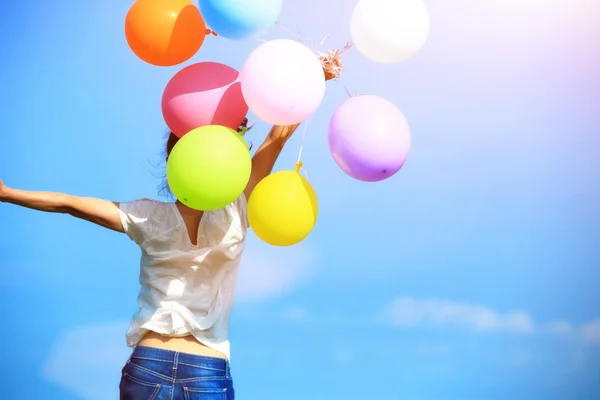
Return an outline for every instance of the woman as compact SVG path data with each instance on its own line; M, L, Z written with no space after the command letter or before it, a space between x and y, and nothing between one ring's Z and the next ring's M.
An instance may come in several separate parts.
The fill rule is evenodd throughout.
M199 400L234 400L234 392L229 365L230 360L228 331L238 267L248 226L246 216L247 199L257 183L270 173L284 145L299 125L289 126L274 126L253 157L251 178L243 194L231 204L219 210L203 212L188 208L179 201L165 203L146 199L120 203L92 198L82 198L59 193L33 192L8 188L0 179L0 201L42 211L68 214L127 235L141 247L140 285L138 307L127 333L127 344L134 349L122 372L119 397L123 400L170 399ZM166 144L167 158L178 139L172 132Z

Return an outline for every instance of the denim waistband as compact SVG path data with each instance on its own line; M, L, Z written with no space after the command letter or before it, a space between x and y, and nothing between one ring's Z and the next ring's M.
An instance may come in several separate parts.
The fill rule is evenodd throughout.
M129 359L137 358L172 363L175 367L180 363L192 366L208 368L218 370L223 370L228 376L230 372L230 368L229 361L223 358L197 355L193 354L138 345L133 351Z

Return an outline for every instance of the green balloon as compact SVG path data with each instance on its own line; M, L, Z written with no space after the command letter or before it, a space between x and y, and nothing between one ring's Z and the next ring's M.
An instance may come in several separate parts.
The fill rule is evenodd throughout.
M240 134L227 127L214 125L197 128L184 135L173 148L167 162L167 181L172 192L177 199L188 207L198 210L209 211L221 208L235 201L244 191L249 181L251 172L251 156L246 142Z

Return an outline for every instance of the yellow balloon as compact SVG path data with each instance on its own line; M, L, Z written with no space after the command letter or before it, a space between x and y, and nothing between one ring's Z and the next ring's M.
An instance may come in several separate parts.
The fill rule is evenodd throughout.
M300 175L298 166L294 171L281 171L271 174L258 183L252 192L248 201L248 218L250 226L258 237L269 244L277 246L290 246L298 243L306 238L314 228L318 215L318 203L316 193L307 179Z

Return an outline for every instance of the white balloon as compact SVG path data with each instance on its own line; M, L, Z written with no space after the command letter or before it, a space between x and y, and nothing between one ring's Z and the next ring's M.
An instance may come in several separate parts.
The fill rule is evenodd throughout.
M423 0L359 0L354 9L351 20L351 32L354 44L363 55L373 61L381 63L398 63L412 57L424 46L429 34L430 22L428 10Z
M250 54L245 62L241 72L241 88L243 96L250 110L260 119L274 125L292 125L308 119L319 107L325 95L326 85L325 77L320 59L314 52L305 45L291 39L276 39L264 43L259 46Z

